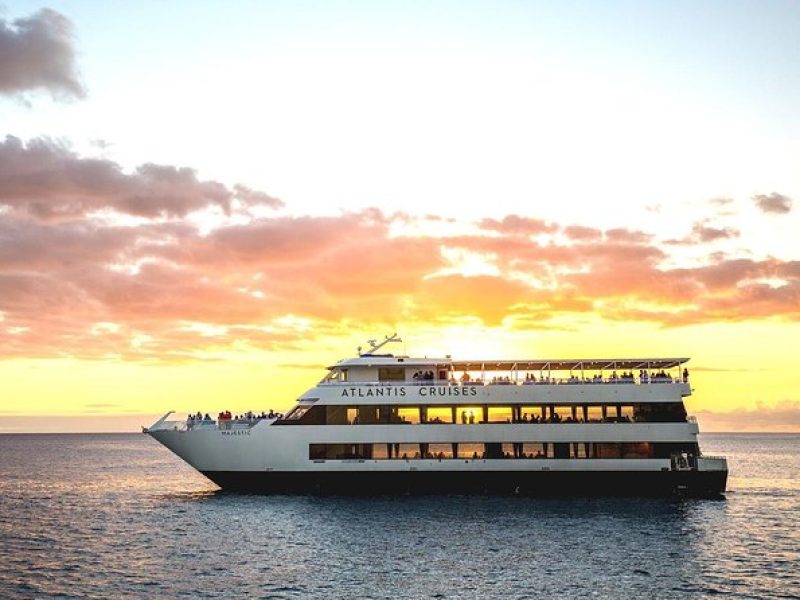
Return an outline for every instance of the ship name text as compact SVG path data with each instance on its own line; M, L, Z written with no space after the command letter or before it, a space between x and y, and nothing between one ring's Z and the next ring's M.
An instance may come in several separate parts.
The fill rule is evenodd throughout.
M351 387L342 389L341 397L357 398L374 397L403 397L415 395L421 397L446 396L477 396L477 391L476 387L440 386L416 386L409 388L402 386L387 386L385 387ZM410 395L408 389L412 392Z

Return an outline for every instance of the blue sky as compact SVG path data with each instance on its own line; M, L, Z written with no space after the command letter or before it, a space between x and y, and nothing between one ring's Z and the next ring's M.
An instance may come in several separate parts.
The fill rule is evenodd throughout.
M753 194L777 192L800 197L800 127L796 107L800 105L800 5L794 2L260 2L179 3L18 2L6 7L6 19L26 16L46 5L62 12L74 22L80 69L89 95L82 102L54 102L44 95L29 97L29 107L13 99L0 100L0 120L6 132L25 138L45 135L64 140L84 154L108 157L129 169L148 162L191 166L203 176L231 184L241 182L279 197L296 213L333 213L373 206L388 210L479 216L492 209L559 219L565 211L588 224L612 225L624 214L631 224L649 218L655 206L665 217L665 225L696 214L695 207L714 197L732 197L746 203ZM775 254L790 239L765 235Z

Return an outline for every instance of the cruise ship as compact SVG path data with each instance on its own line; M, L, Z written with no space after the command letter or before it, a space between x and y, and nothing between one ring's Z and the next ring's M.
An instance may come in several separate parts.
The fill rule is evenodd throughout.
M684 401L692 392L685 358L474 360L401 356L382 352L385 345L401 340L394 334L329 367L323 380L303 394L287 413L195 415L183 420L170 420L171 411L144 431L225 490L267 493L366 494L424 494L429 493L559 495L719 496L725 492L728 472L726 458L702 455L698 443L698 424L685 410Z

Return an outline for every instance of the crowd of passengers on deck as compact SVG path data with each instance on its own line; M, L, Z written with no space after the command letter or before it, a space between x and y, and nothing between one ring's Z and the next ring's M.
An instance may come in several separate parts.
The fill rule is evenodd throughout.
M631 372L623 372L619 375L615 370L605 379L602 374L596 374L590 377L580 377L571 374L568 378L556 378L540 374L538 380L533 373L526 373L521 385L594 384L605 384L636 383L636 376ZM638 376L639 383L643 384L652 383L676 383L681 381L678 377L674 377L662 369L657 372L639 371ZM517 381L507 376L495 376L485 385L516 385ZM479 378L473 379L469 372L464 372L460 379L462 385L484 385L483 379ZM683 369L682 375L682 383L688 383L689 374L688 369ZM428 371L422 379L427 380L433 380L433 373ZM454 385L459 382L451 376L449 383ZM414 381L420 379L419 372L414 374Z
M434 381L435 376L433 371L418 371L414 373L413 378L414 381Z
M270 419L280 419L284 415L271 409L267 412L255 413L252 410L242 414L233 415L230 411L223 411L218 414L217 421L220 425L227 424L245 424L252 425L261 420ZM196 413L188 415L186 423L188 429L203 423L212 424L216 422L206 412L204 416L200 411Z
M619 416L608 416L597 419L584 419L580 417L567 416L566 418L562 418L558 413L554 413L548 417L544 416L540 417L534 414L524 413L520 419L508 419L504 422L516 424L528 423L532 424L553 423L593 423L632 422L631 418L627 415ZM461 411L461 424L476 424L476 419L474 411ZM439 417L435 417L421 422L424 424L453 424ZM484 424L488 422L479 420L478 424ZM353 424L358 424L356 419Z

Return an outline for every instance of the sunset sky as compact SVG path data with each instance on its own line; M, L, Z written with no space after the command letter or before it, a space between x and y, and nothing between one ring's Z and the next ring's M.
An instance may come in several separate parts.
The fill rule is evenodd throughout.
M167 411L285 410L337 360L350 355L368 339L399 331L407 354L486 358L689 356L695 394L686 403L705 431L800 431L800 4L794 1L620 2L300 2L16 2L0 5L0 431L131 431Z

